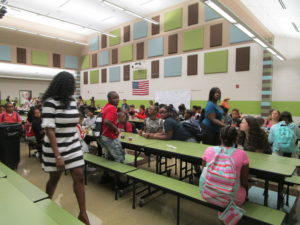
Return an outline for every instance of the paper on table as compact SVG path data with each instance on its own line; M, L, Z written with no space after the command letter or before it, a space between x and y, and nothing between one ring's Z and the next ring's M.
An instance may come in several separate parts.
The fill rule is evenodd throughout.
M178 147L171 145L167 144L166 146L170 148L176 149Z

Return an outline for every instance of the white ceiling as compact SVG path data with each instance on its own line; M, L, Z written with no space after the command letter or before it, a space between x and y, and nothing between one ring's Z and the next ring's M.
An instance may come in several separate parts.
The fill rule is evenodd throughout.
M92 28L102 31L106 30L135 19L136 17L125 12L109 6L98 0L8 0L8 4L14 6L41 14L46 15ZM119 6L134 12L142 16L147 16L164 9L184 2L188 0L111 0L109 1ZM30 13L9 8L6 16L43 24L84 35L89 35L96 32L90 30L64 23ZM2 21L5 22L5 16Z
M300 0L282 0L287 9L282 8L279 0L241 0L246 7L276 36L282 36L296 38L300 39L300 33L296 31L292 24L294 22L300 31Z

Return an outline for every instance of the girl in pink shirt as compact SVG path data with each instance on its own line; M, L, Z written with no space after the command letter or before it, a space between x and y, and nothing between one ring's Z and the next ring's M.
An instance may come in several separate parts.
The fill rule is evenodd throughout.
M235 164L238 179L240 179L240 185L236 194L235 203L238 205L242 205L246 199L248 190L248 183L249 163L249 159L245 151L240 149L234 149L234 151L231 156ZM237 133L236 128L228 126L222 128L220 132L220 136L222 144L220 147L224 147L226 153L226 150L229 151L233 149L231 146L232 146L236 143ZM202 165L203 167L214 159L215 155L215 151L213 145L212 147L208 147L205 151L202 158Z

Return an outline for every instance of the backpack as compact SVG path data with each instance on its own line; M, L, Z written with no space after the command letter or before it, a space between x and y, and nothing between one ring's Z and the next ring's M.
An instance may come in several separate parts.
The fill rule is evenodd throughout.
M18 122L18 118L19 116L18 112L14 111L13 114L15 114L16 124ZM2 121L4 121L5 116L3 112L1 115L2 115Z
M190 133L199 143L202 139L202 131L200 126L195 124L191 122L182 122L182 125L187 132Z
M99 113L97 117L96 116L95 126L93 130L93 136L98 137L100 137L102 134L102 113Z
M275 151L280 151L284 153L290 153L294 151L297 138L294 132L289 126L284 123L280 123L282 124L278 124L278 129L275 129L274 132L274 136L273 149L275 149Z
M208 202L221 207L226 207L231 201L235 199L236 191L238 190L239 182L236 169L235 164L231 156L235 149L234 148L230 148L225 151L224 147L214 147L215 155L214 159L211 162L207 163L206 167L204 168L200 178L200 192L203 198Z

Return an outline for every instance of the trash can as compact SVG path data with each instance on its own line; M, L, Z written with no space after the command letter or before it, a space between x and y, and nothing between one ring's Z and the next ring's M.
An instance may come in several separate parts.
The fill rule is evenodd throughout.
M20 139L22 131L22 129L21 124L15 123L0 123L0 161L12 169L17 169L19 161L20 161Z

